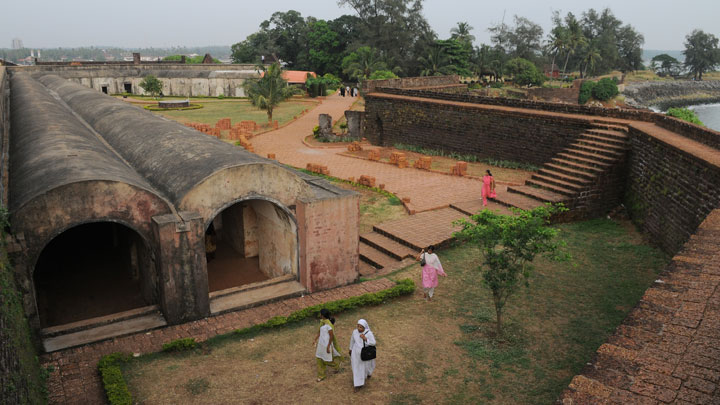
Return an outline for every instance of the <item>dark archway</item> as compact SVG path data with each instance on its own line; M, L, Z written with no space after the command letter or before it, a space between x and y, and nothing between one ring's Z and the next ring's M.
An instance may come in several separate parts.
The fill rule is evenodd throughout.
M209 223L206 233L206 250L209 292L214 292L290 275L298 277L298 248L297 225L292 215L273 202L262 199L251 199L238 202L224 209Z
M112 222L98 222L76 226L61 233L45 246L36 264L33 276L41 327L45 328L112 314L151 305L157 302L155 264L147 244L137 232L127 226Z

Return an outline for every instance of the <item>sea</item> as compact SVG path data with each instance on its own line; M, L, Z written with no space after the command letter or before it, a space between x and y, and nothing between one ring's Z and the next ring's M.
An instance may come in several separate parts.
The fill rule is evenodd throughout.
M714 104L708 104L689 106L688 108L694 111L697 115L700 120L704 123L706 127L713 129L720 132L720 103L716 103Z

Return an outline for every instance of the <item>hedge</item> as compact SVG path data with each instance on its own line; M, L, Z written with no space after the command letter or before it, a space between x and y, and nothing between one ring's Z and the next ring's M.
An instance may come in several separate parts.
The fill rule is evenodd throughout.
M143 107L145 109L151 111L182 111L199 109L203 108L203 105L199 104L191 104L187 107L164 108L163 108L156 105L147 105Z
M313 306L294 312L288 316L276 316L264 323L241 329L236 330L230 334L241 336L265 329L275 328L293 322L297 322L312 316L317 316L321 309L327 309L334 314L346 310L368 305L378 305L390 298L411 294L415 291L415 284L410 278L397 281L394 287L374 293L367 293L360 296L343 299ZM132 359L131 354L119 353L113 353L102 357L98 363L98 368L108 400L111 405L133 405L131 394L122 373L121 365ZM194 349L199 345L194 338L184 338L172 341L163 345L163 351L167 352Z

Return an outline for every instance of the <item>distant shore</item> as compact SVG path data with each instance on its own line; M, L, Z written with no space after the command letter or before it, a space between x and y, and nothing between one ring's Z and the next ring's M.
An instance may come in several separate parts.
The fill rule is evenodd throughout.
M720 102L720 80L697 81L683 80L677 80L675 81L659 81L637 82L627 84L623 93L627 104L640 108L655 108L664 111L673 107L682 107L692 105L715 103Z

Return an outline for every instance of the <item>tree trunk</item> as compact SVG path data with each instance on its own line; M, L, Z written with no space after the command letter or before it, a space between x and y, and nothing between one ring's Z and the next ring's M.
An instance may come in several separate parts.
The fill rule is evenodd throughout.
M493 297L493 298L496 310L496 337L500 336L502 332L502 306L498 297L494 296Z
M567 65L569 61L570 52L568 52L566 57L566 61L565 61L563 69L563 73L566 74L566 71Z
M273 112L272 108L268 108L267 110L268 122L271 126L272 124L272 116Z

